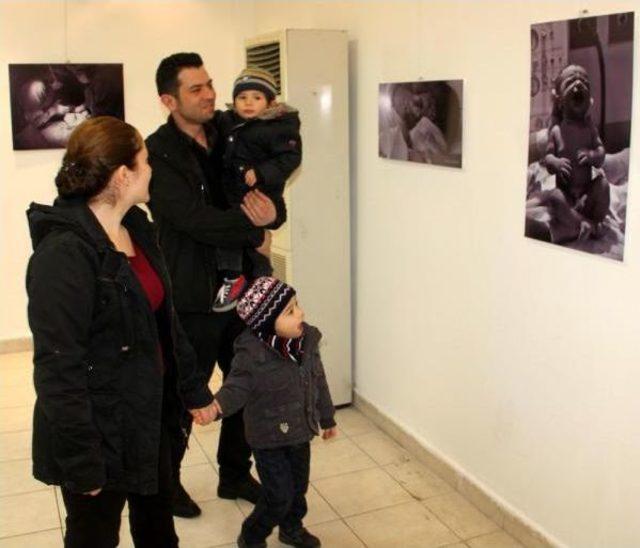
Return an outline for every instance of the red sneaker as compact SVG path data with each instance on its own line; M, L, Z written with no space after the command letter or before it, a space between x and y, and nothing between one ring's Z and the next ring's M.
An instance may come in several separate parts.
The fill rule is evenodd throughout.
M244 275L240 275L239 277L231 279L225 278L223 283L218 292L212 310L219 313L228 311L235 308L239 299L242 295L247 285L247 281Z

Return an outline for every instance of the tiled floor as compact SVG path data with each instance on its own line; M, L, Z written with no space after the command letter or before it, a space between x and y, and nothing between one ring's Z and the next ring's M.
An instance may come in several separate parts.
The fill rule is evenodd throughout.
M305 522L309 529L321 538L323 546L332 548L379 547L515 548L521 546L420 463L416 461L357 410L349 408L338 411L337 420L340 432L337 439L326 442L318 439L313 441L311 485L308 497L309 513ZM61 547L65 513L59 491L36 481L31 477L31 411L35 395L32 387L30 353L0 355L0 548L19 547L40 548ZM252 509L249 503L221 500L216 497L217 471L215 456L219 424L196 429L184 465L183 477L186 488L202 507L203 515L195 520L176 519L176 527L183 547L232 547L244 516ZM133 546L125 516L121 532L121 546ZM269 547L281 546L275 534L269 540Z

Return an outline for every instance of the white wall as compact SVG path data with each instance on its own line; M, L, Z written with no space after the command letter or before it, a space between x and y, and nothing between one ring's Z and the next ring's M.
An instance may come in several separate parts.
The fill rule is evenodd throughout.
M638 9L638 2L564 2L427 1L423 2L257 3L256 19L260 33L282 27L347 28L352 41L352 152L355 218L355 387L361 394L550 535L569 546L623 548L640 545L640 366L637 311L640 298L639 197L640 71L636 61L632 166L625 264L524 239L523 222L529 105L530 23L577 17L585 6L593 15ZM380 82L420 79L464 78L464 167L463 171L384 160L377 157L377 89ZM640 59L637 29L635 58Z
M31 247L25 213L30 201L50 203L55 195L54 177L62 156L62 150L12 151L7 63L27 63L66 62L65 54L71 62L111 62L124 64L125 113L127 121L138 128L145 137L163 123L165 115L159 103L155 87L155 70L161 58L178 51L195 51L201 54L218 88L220 106L230 98L232 81L244 61L241 37L253 30L253 6L251 2L229 1L150 2L68 1L66 13L67 33L65 37L65 5L61 0L42 2L0 1L0 116L3 122L0 129L0 263L2 286L0 297L0 341L30 336L26 318L26 298L24 288L24 275Z
M84 26L70 42L72 60L125 61L126 108L131 121L147 133L161 121L151 80L158 58L176 49L200 49L219 82L229 83L241 62L241 38L285 27L347 29L351 37L352 133L356 377L357 391L516 510L567 546L621 548L640 545L640 397L640 346L637 342L640 268L638 204L640 124L634 124L625 263L619 263L527 240L522 235L527 151L530 23L575 17L586 6L593 15L631 10L637 1L352 2L161 3L137 5L93 2L70 6L71 19ZM384 160L377 157L377 83L422 78L464 78L464 169L460 171ZM30 199L49 200L58 152L13 153L6 123L1 133L1 258L3 286L0 338L26 335L22 278L28 250L23 211ZM0 3L2 62L63 60L60 7L23 8ZM636 61L634 113L639 114L640 78ZM0 115L8 121L6 92L0 92ZM6 72L0 71L0 90L6 89ZM160 37L170 24L178 33ZM636 30L636 60L640 57Z

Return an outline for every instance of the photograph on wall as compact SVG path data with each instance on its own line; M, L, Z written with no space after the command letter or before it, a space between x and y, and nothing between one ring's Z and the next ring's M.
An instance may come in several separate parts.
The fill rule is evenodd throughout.
M633 65L634 13L596 16L531 25L531 81L529 142L524 236L621 261L624 253L630 149Z
M424 81L379 84L379 156L385 158L460 168L462 164L462 122L463 80L449 80L445 81Z
M124 120L123 64L9 64L9 75L13 144L13 150L22 150L64 148L73 129L87 118L103 115L109 115Z

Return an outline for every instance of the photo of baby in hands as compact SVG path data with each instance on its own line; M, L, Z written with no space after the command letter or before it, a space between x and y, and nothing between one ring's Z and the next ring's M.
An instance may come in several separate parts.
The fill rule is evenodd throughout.
M232 415L244 407L244 420L247 440L252 449L264 493L252 512L244 521L238 541L239 547L266 547L266 540L275 526L279 526L279 540L286 545L300 547L316 547L321 545L319 539L304 529L302 521L307 512L306 494L309 482L310 462L310 442L317 434L326 440L336 436L335 412L318 348L321 335L318 329L304 322L304 313L297 301L295 289L274 277L260 277L253 282L238 303L237 312L248 328L236 339L234 358L231 371L211 406L192 412L195 423L204 424L218 417Z

